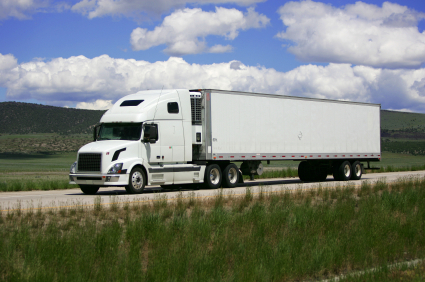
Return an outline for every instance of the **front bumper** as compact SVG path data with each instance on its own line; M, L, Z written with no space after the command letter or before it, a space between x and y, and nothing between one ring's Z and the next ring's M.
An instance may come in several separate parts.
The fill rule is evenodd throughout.
M111 186L123 186L128 185L128 180L129 174L85 174L77 173L75 174L69 174L69 184L88 185Z

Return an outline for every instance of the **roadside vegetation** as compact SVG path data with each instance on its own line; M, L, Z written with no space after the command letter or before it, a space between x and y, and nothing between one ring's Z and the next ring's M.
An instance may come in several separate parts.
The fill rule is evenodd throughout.
M147 202L140 201L133 204L121 202L115 197L110 205L103 205L100 196L96 197L92 207L82 206L77 203L57 209L45 209L35 206L24 211L18 206L13 209L0 211L0 281L124 281L129 280L148 281L293 281L327 279L357 271L375 268L386 269L386 265L425 258L425 235L424 231L425 213L425 178L406 178L394 183L386 183L382 180L373 185L366 182L357 188L348 182L346 186L323 190L320 186L303 192L299 191L291 193L287 190L272 191L267 186L255 191L248 187L244 195L225 194L224 190L218 190L214 198L198 198L194 192L184 194L180 193L176 199L170 200L163 196ZM403 281L412 281L425 272L422 265L376 272L373 280L397 281L398 277L403 277Z

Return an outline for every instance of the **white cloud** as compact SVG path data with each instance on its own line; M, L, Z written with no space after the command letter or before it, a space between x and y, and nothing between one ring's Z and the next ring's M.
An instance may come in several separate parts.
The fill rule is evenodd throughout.
M115 59L105 55L90 59L83 56L64 58L57 58L50 61L35 61L18 64L13 55L0 55L0 87L7 87L7 98L11 100L35 99L57 105L74 105L78 103L78 107L100 107L104 101L115 101L125 95L148 89L159 89L182 88L197 89L202 88L244 91L332 99L348 100L363 102L381 103L383 109L402 109L425 113L425 69L380 69L364 66L352 66L348 64L329 64L328 66L304 65L287 72L281 72L259 66L248 66L239 61L234 61L206 65L190 64L181 58L172 57L165 61L158 61L153 63L131 59Z
M47 6L47 0L0 0L0 19L5 19L9 17L14 17L18 19L26 19L30 18L30 15L38 11L38 10Z
M303 61L347 63L377 67L394 68L418 68L425 63L425 32L419 33L417 23L425 18L425 14L417 12L406 7L387 2L382 3L382 7L360 2L340 8L336 8L322 3L307 0L298 2L288 2L279 9L279 13L286 30L277 34L277 37L296 43L287 49Z
M229 40L233 40L237 37L240 30L246 30L252 28L261 28L265 26L269 23L269 19L265 16L257 13L253 8L249 8L245 14L236 9L229 9L220 7L216 7L215 12L205 12L198 8L192 9L187 8L182 10L178 10L165 18L162 24L151 31L145 28L136 28L131 34L131 45L134 50L146 50L152 47L164 44L168 45L165 52L173 56L179 56L189 54L195 54L203 52L210 52L214 53L221 52L228 52L233 48L229 46L216 45L208 49L206 45L205 38L209 35L215 35L224 37Z
M106 110L110 109L113 105L112 100L106 100L98 99L94 102L81 102L77 103L76 108L78 109L82 109L101 110Z
M231 52L233 49L234 48L230 45L223 46L223 45L218 44L211 47L208 52L211 53L220 53Z
M151 1L129 0L82 0L73 6L71 10L88 16L89 19L105 16L121 16L132 17L140 21L144 17L158 16L173 9L182 8L187 4L216 4L233 3L244 6L252 5L253 4L266 1L267 0L155 0Z
M71 8L71 6L64 2L60 2L52 4L50 0L0 0L0 20L12 17L22 20L30 19L33 14L40 12L62 12Z

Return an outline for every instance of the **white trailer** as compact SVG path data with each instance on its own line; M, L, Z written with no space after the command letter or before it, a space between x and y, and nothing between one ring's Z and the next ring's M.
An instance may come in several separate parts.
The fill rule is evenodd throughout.
M329 173L337 180L357 180L361 178L363 170L362 162L381 161L380 136L380 104L374 104L252 93L206 89L192 90L174 89L143 91L124 97L116 102L113 107L104 114L94 132L94 141L80 148L76 162L71 166L70 183L79 185L83 193L94 194L101 187L124 186L129 193L141 193L146 185L176 185L202 183L209 188L234 187L241 181L242 175L262 174L262 161L292 160L299 161L298 173L301 181L324 181ZM242 162L239 169L234 162Z

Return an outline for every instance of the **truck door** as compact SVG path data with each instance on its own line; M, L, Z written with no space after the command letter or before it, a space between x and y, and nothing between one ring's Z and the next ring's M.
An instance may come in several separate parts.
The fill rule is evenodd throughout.
M161 121L153 123L148 123L144 124L143 142L145 143L146 150L149 163L166 163L173 162L173 142L171 142L170 129L173 130L166 121Z
M157 123L153 123L149 124L144 124L143 129L143 140L146 150L147 158L149 163L159 163L163 162L162 159L161 152L161 148L158 131L158 127L159 127Z
M173 165L170 163L172 159L172 146L168 146L165 136L164 131L166 127L163 122L159 121L154 123L145 123L144 125L143 140L146 151L147 158L150 166L149 170L151 182L153 184L173 184Z

